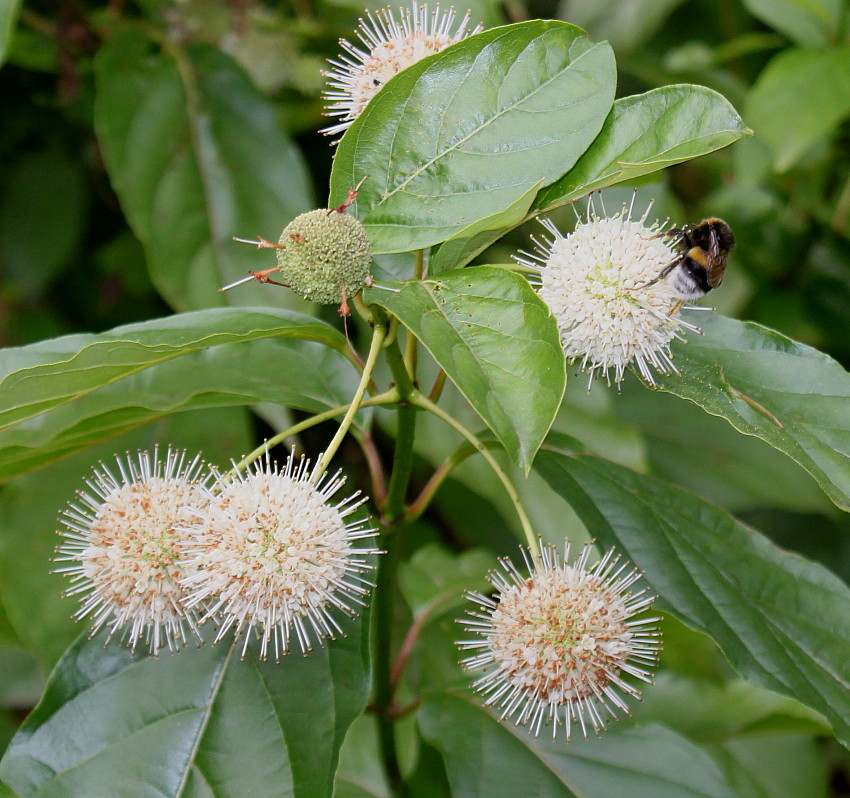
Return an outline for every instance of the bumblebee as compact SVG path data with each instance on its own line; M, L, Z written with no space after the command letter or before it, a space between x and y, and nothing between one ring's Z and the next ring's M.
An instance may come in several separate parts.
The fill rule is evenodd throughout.
M698 299L721 284L726 268L728 257L735 243L734 235L730 227L724 220L710 216L693 226L670 230L664 233L664 237L679 235L679 257L664 267L658 277L641 287L648 287L669 276L668 281L671 290L680 300L676 310L686 301Z

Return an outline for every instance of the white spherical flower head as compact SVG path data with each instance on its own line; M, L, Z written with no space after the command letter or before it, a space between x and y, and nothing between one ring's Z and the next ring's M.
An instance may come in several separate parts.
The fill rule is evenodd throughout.
M334 69L325 72L330 88L323 95L327 102L326 115L340 117L341 121L323 130L326 135L335 135L345 131L360 114L371 99L390 78L407 67L481 30L481 25L470 31L466 31L471 17L469 11L455 28L456 15L453 8L442 13L438 4L430 14L427 6L413 2L411 8L403 11L398 22L391 7L377 12L368 12L365 20L361 19L357 35L366 49L361 48L343 39L339 43L346 52L339 60L329 60Z
M133 649L143 639L154 655L165 645L172 651L185 642L187 629L198 636L196 615L184 605L185 594L178 581L186 574L183 566L178 562L187 533L181 525L192 517L189 508L201 509L208 499L202 485L209 477L200 477L204 465L199 456L187 462L185 453L168 450L164 464L157 453L140 452L136 457L116 458L117 474L103 464L93 469L93 476L86 480L89 490L81 492L62 514L64 543L58 547L57 561L75 563L56 570L70 576L72 584L66 594L80 596L81 606L74 618L92 618L92 635L106 625L110 638L119 631Z
M219 625L216 642L231 628L244 635L243 657L254 628L260 636L260 658L267 657L270 642L276 659L288 652L293 629L302 653L343 631L331 611L335 609L351 616L355 614L352 604L363 606L371 584L360 576L374 568L368 557L378 553L374 548L355 548L355 542L378 534L363 520L345 521L367 499L358 493L335 504L329 502L346 481L338 475L311 483L308 461L289 458L283 471L267 458L250 471L219 480L211 492L209 504L197 514L195 527L199 543L187 547L184 557L192 572L182 583L191 593L188 606L207 606L203 619L217 618Z
M630 680L650 681L660 642L655 618L633 619L649 607L653 599L645 589L632 594L628 589L641 577L610 550L599 562L588 568L589 544L571 565L567 542L562 563L554 547L544 545L539 562L522 552L531 575L524 577L509 560L500 561L505 573L493 572L487 577L497 592L492 598L475 592L467 595L479 608L469 612L465 630L481 637L459 643L462 649L479 651L461 663L469 670L488 670L472 687L486 697L485 705L498 707L502 719L513 718L517 726L528 726L536 737L544 724L551 726L554 740L562 723L569 742L574 722L578 723L586 739L589 726L597 733L606 726L606 716L617 717L616 710L628 715L625 697L640 695Z
M590 210L587 222L579 222L573 233L563 236L549 219L540 221L552 235L551 239L535 240L537 253L517 258L518 262L539 272L538 293L556 318L565 355L572 362L579 361L582 369L589 372L591 381L598 370L610 384L609 372L613 369L615 383L622 382L626 367L633 363L647 383L655 384L652 368L661 373L677 372L671 357L670 344L685 329L698 330L679 317L680 302L665 280L656 280L664 269L679 256L658 224L645 227L646 213L640 221L631 220L625 208L619 215L599 218Z

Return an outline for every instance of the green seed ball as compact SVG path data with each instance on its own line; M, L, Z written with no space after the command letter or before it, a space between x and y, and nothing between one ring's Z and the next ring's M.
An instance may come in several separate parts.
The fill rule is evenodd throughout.
M286 248L276 250L281 281L302 297L321 304L342 304L344 287L346 297L359 292L369 277L371 261L371 246L364 227L356 217L333 210L318 209L300 215L286 226L278 242Z

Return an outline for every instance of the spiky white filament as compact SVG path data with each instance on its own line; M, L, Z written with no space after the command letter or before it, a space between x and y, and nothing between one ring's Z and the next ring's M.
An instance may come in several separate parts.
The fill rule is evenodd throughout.
M65 542L58 547L56 561L73 563L55 570L70 577L71 585L66 594L79 597L81 605L74 618L91 618L92 634L107 626L109 639L118 632L134 648L142 639L154 655L165 645L172 651L187 641L187 631L197 635L197 615L184 604L184 592L178 581L186 574L179 560L182 544L190 533L180 525L190 517L188 508L200 509L208 499L202 486L211 476L202 477L204 464L199 455L188 461L185 452L168 449L163 463L156 448L152 456L146 451L116 459L117 474L102 462L86 481L89 490L79 492L60 517Z
M314 486L310 482L309 461L290 457L282 470L267 457L249 471L230 479L222 479L211 489L209 504L195 514L196 541L186 547L183 560L191 571L182 584L189 593L187 606L205 609L201 621L211 618L218 620L217 642L231 629L244 636L243 657L253 630L260 636L260 656L265 659L271 646L276 659L288 653L293 633L302 652L343 632L332 611L354 616L354 605L363 606L371 585L362 575L375 568L368 558L379 551L374 548L355 548L355 542L378 534L363 520L345 521L367 499L356 493L334 504L330 501L346 481L339 475L323 475Z
M543 546L540 561L535 561L523 550L528 576L524 576L509 559L500 561L502 572L493 572L487 577L497 592L491 597L473 591L467 596L477 607L469 611L464 628L477 637L459 642L461 649L477 652L462 661L467 670L487 670L472 686L485 697L485 705L497 707L502 719L512 718L518 726L527 726L536 737L545 723L551 727L553 740L562 724L568 741L577 722L585 738L590 728L597 733L606 726L606 718L629 713L625 698L640 695L632 680L650 682L659 647L658 618L632 619L650 606L653 599L644 588L634 593L629 590L642 575L609 551L595 565L588 567L589 543L572 564L569 560L570 543L566 543L562 562L554 546Z
M599 217L589 207L587 221L580 221L573 233L564 236L548 218L540 220L551 236L533 240L537 251L516 258L517 262L539 273L538 293L556 318L565 355L593 377L599 371L610 384L609 371L614 370L614 383L620 383L629 364L634 363L641 376L650 384L655 385L654 370L663 374L677 371L671 355L670 344L684 329L699 330L679 317L681 304L665 280L653 282L678 255L658 223L646 227L647 213L638 221L630 220L630 207L611 217Z
M346 130L389 79L407 67L481 30L481 26L467 32L471 14L467 12L454 29L456 14L454 8L442 13L438 4L430 14L427 4L421 6L414 0L411 7L400 12L400 20L396 19L393 9L389 8L374 12L368 11L365 19L361 19L357 35L366 50L343 39L339 42L345 53L337 60L329 59L332 69L325 72L330 87L323 96L327 103L325 115L340 117L340 121L322 130L327 135L335 135Z

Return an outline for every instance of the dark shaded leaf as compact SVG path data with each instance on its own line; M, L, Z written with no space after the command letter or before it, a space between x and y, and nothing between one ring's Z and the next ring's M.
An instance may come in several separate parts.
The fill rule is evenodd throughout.
M725 512L678 488L591 456L576 454L569 439L553 435L538 455L534 468L575 509L590 531L606 547L615 545L642 571L667 608L688 625L713 637L737 671L754 683L798 700L826 716L841 741L850 745L850 653L845 641L850 638L850 588L825 568L784 551Z
M312 205L306 170L297 150L283 133L273 107L232 60L214 46L196 46L186 49L175 43L170 51L180 64L163 54L152 55L150 43L135 32L114 33L100 49L95 62L96 88L95 127L111 179L134 232L146 247L152 279L169 302L179 310L226 304L284 303L288 294L266 291L256 283L222 295L217 289L261 267L248 248L231 240L234 235L249 238L259 235L276 240L285 224ZM269 267L274 265L273 257L264 252Z
M681 374L660 377L657 382L661 389L694 402L713 415L723 416L740 432L759 437L792 458L812 475L837 506L850 510L850 375L835 361L826 355L762 326L724 318L716 314L701 313L697 321L705 334L673 344L674 360Z
M567 747L562 740L536 739L525 730L501 723L491 712L475 704L469 695L442 694L428 699L419 715L424 737L443 753L454 796L458 798L513 798L533 795L540 798L623 798L728 798L735 796L720 771L708 755L684 738L659 725L606 732L600 739L574 740Z
M159 658L135 655L115 641L104 648L102 635L92 640L81 638L69 649L52 674L41 703L22 726L0 764L0 775L23 796L85 796L89 798L114 798L117 784L125 795L193 796L214 795L218 798L245 798L248 794L269 798L330 796L340 747L349 724L364 710L369 684L366 625L362 619L344 622L347 635L305 656L289 655L281 663L259 662L250 649L243 662L228 644L187 650Z

